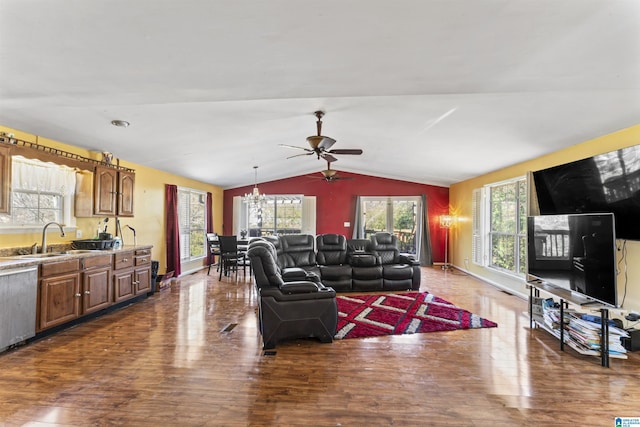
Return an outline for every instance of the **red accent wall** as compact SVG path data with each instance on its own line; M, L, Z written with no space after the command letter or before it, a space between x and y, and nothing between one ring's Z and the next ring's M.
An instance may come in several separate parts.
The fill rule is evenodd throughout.
M429 224L434 262L444 262L444 231L439 226L439 215L449 214L449 188L370 176L339 171L339 176L354 178L349 180L338 180L331 183L305 175L257 184L260 192L266 194L303 194L307 196L316 196L317 217L316 234L332 233L343 234L350 239L352 235L352 227L344 227L344 222L354 222L356 196L417 196L426 193L429 215ZM233 197L251 192L253 185L224 191L223 226L223 234L232 234Z

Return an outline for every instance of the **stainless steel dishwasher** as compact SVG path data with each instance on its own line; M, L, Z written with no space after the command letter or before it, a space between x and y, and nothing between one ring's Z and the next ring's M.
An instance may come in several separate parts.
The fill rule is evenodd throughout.
M34 336L36 327L37 293L37 267L31 267L0 270L0 353L12 345L18 343Z

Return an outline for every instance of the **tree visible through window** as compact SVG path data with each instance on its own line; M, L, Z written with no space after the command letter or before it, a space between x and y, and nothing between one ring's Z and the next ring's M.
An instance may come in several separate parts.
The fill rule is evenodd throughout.
M302 201L303 197L296 195L274 195L267 196L266 200L259 203L247 203L248 224L250 237L280 234L298 234L302 232L303 205Z
M367 238L376 233L382 231L387 231L397 236L400 252L416 254L417 252L416 240L418 237L417 216L420 206L420 197L362 197L361 202L362 222L364 225L364 237Z
M488 186L489 194L489 236L490 266L519 274L524 274L526 269L526 232L527 210L527 188L525 178Z
M180 255L181 261L189 261L195 259L204 257L205 253L205 233L206 193L197 190L178 188L178 215L180 234Z
M72 198L75 187L75 171L69 167L48 163L33 159L27 159L21 156L12 156L11 198L10 213L0 215L0 225L5 228L39 226L54 221L69 226L75 225L75 221L72 215Z

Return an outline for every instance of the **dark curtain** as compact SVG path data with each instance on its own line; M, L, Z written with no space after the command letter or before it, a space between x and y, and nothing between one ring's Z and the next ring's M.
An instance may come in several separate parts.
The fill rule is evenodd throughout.
M166 184L165 189L166 229L165 227L166 243L166 272L168 276L170 272L173 272L173 277L178 277L181 273L180 256L179 231L178 208L178 190L176 185Z
M432 266L433 262L432 249L430 235L427 199L425 194L421 194L422 208L422 214L420 220L422 229L420 242L419 259L421 266Z
M363 226L361 219L361 196L356 196L355 217L353 221L352 239L364 239Z
M206 197L206 232L209 233L213 233L213 226L212 205L212 194L211 192L207 192Z

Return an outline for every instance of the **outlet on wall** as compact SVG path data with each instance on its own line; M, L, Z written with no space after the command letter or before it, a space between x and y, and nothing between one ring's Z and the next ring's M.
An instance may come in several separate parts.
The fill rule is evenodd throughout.
M76 238L82 238L82 231L81 229L77 229L76 232Z

